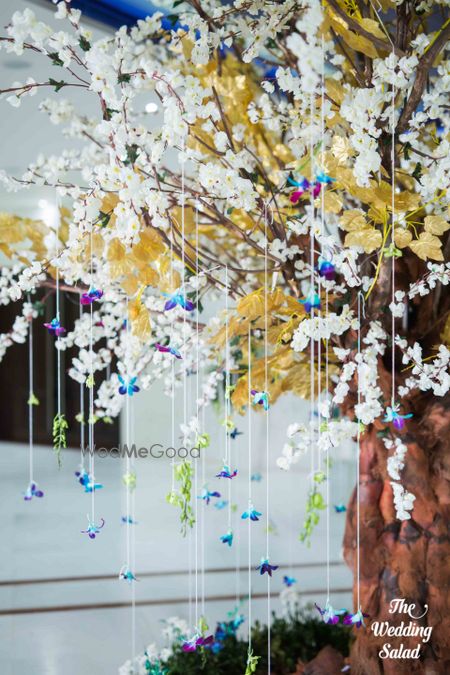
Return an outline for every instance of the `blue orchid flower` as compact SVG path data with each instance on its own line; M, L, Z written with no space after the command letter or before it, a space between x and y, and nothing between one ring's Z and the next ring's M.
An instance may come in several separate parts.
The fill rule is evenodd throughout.
M38 489L38 485L34 482L30 482L25 493L23 493L24 495L24 499L25 501L29 501L34 497L41 498L44 496L44 492L42 490Z
M231 479L235 477L237 474L237 470L231 471L230 467L228 465L224 464L222 470L217 474L216 475L217 478L227 478Z
M327 601L325 606L322 610L315 602L315 606L321 615L323 620L327 624L334 625L339 623L339 616L345 614L347 610L346 609L336 610L332 607L328 600Z
M257 405L262 405L266 412L269 408L269 394L264 391L258 391L252 388L251 393L252 397L253 395L252 404Z
M123 395L128 394L129 396L133 396L135 392L139 392L140 390L136 384L137 378L136 376L130 379L126 385L124 378L120 375L117 376L121 385L118 390L119 394Z
M272 576L272 572L277 570L279 566L272 565L269 563L269 559L267 558L261 558L261 560L260 565L256 568L260 573L262 576L265 572L266 573L270 576Z
M138 521L134 520L131 516L122 516L121 519L121 523L123 524L127 524L134 525L138 524Z
M87 533L90 539L95 539L98 534L99 534L100 530L104 527L105 521L102 517L99 525L97 525L92 521L90 520L89 516L87 516L88 520L88 526L86 530L81 531L81 533Z
M319 295L316 293L312 292L305 298L298 301L304 305L305 311L309 313L313 307L314 308L321 309L321 303Z
M283 582L288 588L294 585L297 581L295 578L285 575L284 577L283 575Z
M244 433L237 430L239 429L235 428L229 433L230 437L234 440L238 435L242 435Z
M262 513L257 511L254 507L252 503L249 503L249 506L247 510L242 513L241 518L241 519L246 520L244 519L249 519L252 521L258 521L260 516L262 515Z
M215 503L214 506L217 510L221 510L225 508L227 506L228 502L227 500L220 500Z
M388 423L392 422L394 426L397 430L402 430L405 426L404 420L412 418L414 414L410 413L405 415L399 413L400 406L401 405L397 404L392 407L387 407L385 416L382 421Z
M357 612L353 614L349 613L344 619L343 623L350 626L352 625L358 628L365 625L364 618L368 618L369 615L363 613L360 607Z
M229 548L230 547L232 546L233 538L233 533L230 529L226 534L221 536L220 539L224 544L228 544Z
M335 182L337 180L331 177L322 170L320 170L316 175L316 180L318 183L325 184L331 184Z
M342 513L346 512L347 509L345 505L341 503L334 505L335 512L338 513Z
M254 482L261 482L262 478L262 475L259 473L255 473L251 475L251 481Z
M330 261L322 259L319 259L318 268L319 275L329 281L335 280L335 273L336 269L334 264Z
M138 580L134 574L127 566L128 565L124 565L121 569L119 573L119 579L125 581L130 584L135 581L139 581Z
M220 493L216 491L209 491L206 487L202 489L201 494L196 498L201 499L202 499L208 506L210 502L212 497L216 497L217 498L222 497Z
M163 293L164 296L168 298L164 306L164 311L170 310L174 308L178 305L186 311L193 311L195 307L194 303L185 297L185 294L178 289L174 292L170 294L167 293Z

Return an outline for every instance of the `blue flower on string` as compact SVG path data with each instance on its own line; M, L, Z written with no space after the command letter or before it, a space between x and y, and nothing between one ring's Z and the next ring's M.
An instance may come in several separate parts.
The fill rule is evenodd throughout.
M316 174L316 180L318 183L325 184L331 184L335 182L337 180L331 177L322 170Z
M121 569L119 573L119 579L125 581L130 584L135 581L139 581L138 580L134 574L128 567L127 565L124 565Z
M49 334L53 336L58 338L66 333L66 329L61 325L59 319L55 317L51 321L50 323L44 323L44 325L47 329Z
M217 510L221 510L225 508L227 506L228 502L227 500L220 500L215 503L214 506Z
M237 475L237 471L236 469L232 471L231 470L229 466L223 463L223 467L221 471L217 474L216 475L217 478L227 478L231 479L235 477Z
M195 652L198 647L202 647L209 646L214 642L214 638L212 635L204 637L197 634L189 640L185 640L182 645L182 650L185 652Z
M325 606L322 610L315 602L315 607L319 612L322 617L323 621L327 624L335 625L335 624L339 623L339 616L345 614L347 610L346 609L336 610L332 607L328 600L327 601Z
M87 471L82 467L80 467L80 470L76 471L75 474L79 483L84 487L89 481L89 475Z
M300 303L303 304L306 312L310 312L312 308L321 309L321 303L320 298L318 294L311 291L306 298L299 300Z
M230 436L234 441L238 435L242 435L244 433L237 430L239 429L235 428L230 432Z
M241 514L241 519L246 520L244 519L249 519L252 521L258 521L260 516L262 515L262 513L257 511L256 510L251 502L249 504L249 508Z
M355 626L358 628L365 625L364 618L368 618L369 615L362 612L360 607L357 612L353 614L349 613L344 619L343 624L351 626Z
M259 473L255 473L251 475L251 481L254 482L261 482L262 478L262 475Z
M270 576L272 576L272 572L277 570L278 566L271 565L268 558L266 558L262 557L261 560L260 564L256 569L260 572L260 576L266 573Z
M264 391L259 391L252 389L251 393L253 397L252 404L257 405L262 405L266 412L269 408L269 394Z
M29 501L34 497L41 498L44 496L44 492L42 490L38 489L38 485L34 482L30 482L24 494L24 499L25 501Z
M403 430L405 426L404 420L412 418L414 414L410 413L403 415L399 413L400 408L400 404L397 404L392 407L387 407L385 416L382 421L388 423L392 422L394 426L397 430Z
M319 275L329 281L334 280L335 276L335 265L330 261L319 258L318 269Z
M335 512L338 513L342 513L346 512L347 508L346 507L343 503L339 503L339 504L334 505Z
M118 388L119 394L123 395L128 394L129 396L133 396L135 392L139 392L140 390L136 384L137 378L136 376L129 379L127 384L124 379L121 375L117 375L121 386Z
M121 523L124 524L136 525L139 523L130 516L122 516L121 519Z
M216 497L217 498L222 497L220 493L216 491L209 491L206 487L202 489L201 494L196 498L201 499L202 499L208 506L210 502L212 497Z
M95 301L100 299L103 295L103 291L91 287L89 290L81 295L80 301L82 305L90 305Z
M233 538L233 533L230 529L228 532L220 537L220 539L224 544L228 544L229 548L230 547L232 546Z
M284 577L283 575L283 582L288 588L294 585L297 581L295 578L285 575Z
M164 346L157 342L156 344L155 342L155 348L156 348L158 352L165 353L169 353L176 357L178 359L182 359L181 353L175 348L170 346Z
M83 484L85 489L85 493L91 493L99 489L103 488L103 485L99 483L96 483L94 477L89 474L88 473L87 479Z
M193 311L195 307L194 303L185 297L185 294L178 289L178 290L170 294L166 293L163 293L164 296L168 298L164 306L164 311L170 310L176 307L177 305L187 311Z
M89 516L87 516L88 520L88 526L86 530L80 531L83 533L89 534L88 535L90 539L95 539L96 537L104 526L105 522L103 518L101 518L101 522L98 526L93 522L90 520Z

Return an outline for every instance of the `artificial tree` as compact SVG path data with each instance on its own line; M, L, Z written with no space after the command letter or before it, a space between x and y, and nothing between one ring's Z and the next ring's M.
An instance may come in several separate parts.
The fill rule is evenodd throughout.
M239 0L233 3L189 1L174 3L171 31L161 28L161 13L95 42L70 2L58 2L56 14L69 28L57 33L28 11L15 13L0 44L7 53L29 52L49 60L49 80L3 86L2 92L14 107L38 90L54 92L38 106L81 145L56 157L40 156L20 177L1 175L6 188L19 190L31 185L53 186L64 209L56 231L43 224L3 215L2 250L15 264L3 270L2 302L17 301L44 285L82 294L95 287L103 290L103 300L94 307L93 346L106 337L106 347L94 350L85 336L90 316L86 313L56 345L61 349L75 344L81 352L68 374L94 388L96 374L116 357L120 377L138 377L144 388L162 376L170 390L170 365L154 348L155 342L178 346L183 354L174 376L179 384L186 370L204 375L200 406L213 401L224 378L223 349L228 334L232 362L227 391L236 415L250 405L248 389L266 390L272 406L283 392L320 398L318 414L307 427L293 423L278 463L286 471L307 452L331 455L338 442L358 438L360 449L360 488L350 500L344 546L347 563L356 568L357 528L360 532L360 601L371 620L386 618L390 599L399 596L429 609L425 619L434 629L421 659L413 664L378 659L379 643L368 630L359 630L354 646L352 673L446 672L449 664L448 596L444 593L449 545L447 529L448 471L445 454L448 434L448 281L449 177L448 60L444 57L450 29L446 2L342 2ZM197 322L179 305L169 316L166 297L177 291L199 309L212 298L223 298L226 268L231 305L226 328L223 313L210 322ZM95 421L119 414L122 402L115 374L96 390ZM308 515L299 536L309 542L324 503L320 480L311 487ZM13 339L24 340L35 309L26 302L12 332L1 337L2 354ZM62 96L73 86L99 104L97 117L89 117ZM386 407L398 404L413 417L404 429L383 421ZM195 417L182 428L185 443L194 444L207 436ZM186 514L190 495L184 482L169 498ZM247 378L249 333L253 381ZM159 113L145 113L148 98ZM125 316L132 331L122 330Z

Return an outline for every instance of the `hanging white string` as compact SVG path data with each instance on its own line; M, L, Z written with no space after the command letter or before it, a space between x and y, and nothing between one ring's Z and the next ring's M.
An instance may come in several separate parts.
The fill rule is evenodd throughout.
M205 527L206 509L202 508L201 511L202 515L201 526L201 606L202 616L205 616ZM201 477L202 486L205 484L205 454L202 448L201 469L202 472ZM203 404L202 409L202 431L205 427L205 407Z
M199 565L198 554L199 541L198 532L199 527L198 518L199 511L197 495L198 493L198 471L196 466L194 470L194 493L195 527L195 625L198 626L198 600L199 592L198 569ZM200 354L199 331L199 298L197 289L196 306L195 342L196 348L196 361L197 365L196 369L195 390L197 436L200 429L199 411L200 401ZM195 235L196 249L195 268L198 288L199 262L199 223L198 204L196 200L195 205ZM205 429L202 428L202 434ZM199 452L204 451L201 448Z
M131 511L130 515L131 521L128 525L131 532L131 569L135 575L136 569L136 533L135 524L136 520L135 505L135 489L131 493ZM133 658L136 653L136 585L134 581L131 584L131 651ZM135 442L135 419L134 415L135 411L134 406L134 401L129 401L130 409L130 442ZM136 472L135 463L134 455L130 464L132 473Z
M251 389L252 391L251 378L252 374L251 365L251 324L249 319L248 336L248 499L249 509L251 508L252 500L252 487L251 483L252 467L252 431L251 416L252 412L251 408L252 398ZM251 650L252 643L251 638L252 610L251 567L251 519L248 517L248 605L248 636L249 654Z
M228 264L225 267L225 399L224 397L225 419L224 425L225 431L225 462L231 471L233 470L231 463L231 451L229 431L228 427L230 414L229 398L230 394L229 385L230 387L230 376L229 331L229 287ZM228 482L228 530L231 531L232 509L231 499L232 495L231 479Z
M80 468L83 473L85 464L85 429L84 406L84 383L80 383L80 449ZM83 314L83 307L80 301L79 310L79 315L80 325L81 325Z
M94 469L95 465L94 452L94 387L93 364L93 302L90 305L90 322L89 341L90 369L89 378L90 382L89 391L89 414L88 423L89 445L89 468L90 478L92 482L91 503L91 522L95 524L95 486ZM93 286L93 248L92 227L91 225L90 236L90 277L91 289Z
M314 485L315 461L314 452L314 406L315 388L314 377L315 373L314 368L315 349L313 332L312 328L314 319L314 301L313 303L315 289L314 266L314 248L315 242L314 229L315 225L314 221L315 215L313 190L311 188L310 193L311 221L310 232L310 298L311 303L310 314L311 327L310 350L310 434L311 482L312 488ZM310 141L310 162L311 184L312 186L314 175L314 153L313 136L314 114L314 98L312 93L310 101L310 124L311 128Z
M126 474L127 478L126 485L126 512L127 516L126 529L126 569L131 570L131 525L130 521L131 513L131 505L130 501L131 493L131 462L129 449L126 454ZM130 436L130 397L127 391L125 401L125 415L126 445L128 449L130 448L131 439ZM130 325L129 304L127 296L126 301L126 353L129 349ZM127 362L127 371L129 365Z
M59 199L57 196L57 202L56 206L57 210L56 219L56 240L55 245L56 249L55 253L56 271L56 318L59 323L60 321L60 288L59 263L58 259L59 249L59 234L60 218ZM56 343L57 361L57 417L60 422L61 410L61 352ZM58 453L58 463L60 463L60 458ZM59 338L57 338L58 343Z
M396 256L394 255L395 249L395 102L396 92L394 82L392 85L392 103L391 124L392 128L391 149L391 212L392 216L391 227L391 241L392 291L392 307L395 302L395 264ZM391 315L392 349L392 382L391 405L394 409L395 401L395 316L392 310Z
M29 443L29 484L34 483L34 468L33 461L34 463L33 450L33 403L34 396L33 369L33 317L31 312L29 323L29 387L28 410ZM27 302L30 302L29 297Z
M327 603L330 599L330 509L331 473L330 468L329 445L327 440L326 449L326 462L327 470L326 493L326 574L327 596ZM329 345L328 336L325 339L325 388L327 419L327 427L330 420L330 408L328 404L329 370ZM325 289L325 314L328 318L328 288Z
M265 202L264 207L265 250L264 248L264 389L268 397L269 394L268 363L268 243L268 222L267 205ZM266 478L266 557L269 561L270 517L270 478L269 473L270 467L269 436L269 412L270 406L265 412ZM270 581L271 577L267 573L267 614L268 640L267 644L268 656L268 674L270 675L271 669L271 610Z
M356 561L357 593L357 610L360 610L360 430L360 420L357 416L357 446L356 469L356 538ZM361 370L361 293L358 291L358 302L357 306L358 310L357 356L358 357L357 370L357 399L358 411L360 410L361 398L361 376L360 378Z

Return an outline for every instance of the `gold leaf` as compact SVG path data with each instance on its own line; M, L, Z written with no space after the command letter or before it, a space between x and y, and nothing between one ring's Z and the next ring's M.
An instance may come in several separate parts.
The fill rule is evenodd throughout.
M399 194L395 194L395 206L396 210L405 211L413 210L418 208L420 204L421 199L420 195L406 191Z
M420 258L423 260L431 259L439 261L443 261L444 259L443 254L441 249L442 243L437 237L428 232L423 232L418 236L420 237L409 244L410 249Z
M370 253L381 246L382 242L382 236L381 232L374 228L368 228L350 232L346 235L344 244L346 247L357 246L362 248L366 253Z
M237 310L239 314L251 320L253 320L263 315L265 310L263 293L261 289L259 289L242 298L238 303Z
M381 39L386 39L386 35L382 30L378 22L372 19L366 18L357 19L358 23L368 32Z
M450 224L441 216L426 216L424 220L424 226L426 231L434 235L441 235L450 228Z
M412 232L404 228L400 228L396 227L394 233L394 238L395 244L398 248L402 249L409 245L412 240Z
M144 342L150 338L151 334L151 330L149 312L146 306L141 301L140 297L141 293L139 293L139 297L129 303L129 315L132 334L139 338Z
M324 207L325 211L337 214L341 211L343 203L342 199L336 192L326 191L324 197Z
M339 221L341 228L348 232L357 231L368 228L370 227L365 218L364 212L359 209L352 209L344 212Z
M378 53L375 47L369 39L351 31L344 19L334 14L328 6L328 8L330 19L332 26L336 31L350 47L356 51L360 52L371 58L378 58Z
M331 150L339 165L345 165L346 160L353 154L353 151L348 140L342 136L336 135L333 139Z
M139 287L139 282L134 274L130 274L121 281L121 285L123 289L128 296L131 296L135 294Z

